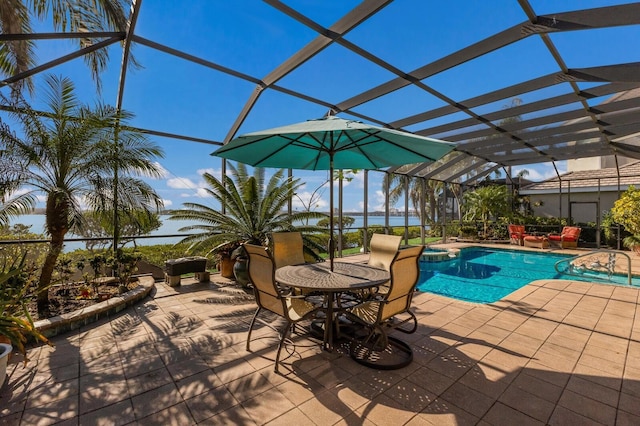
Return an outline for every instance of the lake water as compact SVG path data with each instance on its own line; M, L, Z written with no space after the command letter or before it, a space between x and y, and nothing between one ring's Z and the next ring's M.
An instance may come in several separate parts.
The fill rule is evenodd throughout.
M139 245L174 244L180 241L183 237L163 237L163 235L168 235L185 234L178 229L185 227L191 223L187 221L169 220L169 215L161 215L160 217L162 224L160 228L149 235L154 236L160 236L156 238L141 238L135 241ZM44 233L45 215L31 214L33 215L24 215L12 220L10 224L22 224L31 226L31 231L35 233ZM379 225L384 225L385 221L384 216L368 216L368 226ZM394 216L389 218L389 225L392 227L401 227L405 225L404 217ZM72 251L76 249L86 247L84 242L67 242L65 245L65 251ZM354 230L363 226L364 220L364 216L352 216L355 220L353 225L350 229ZM419 217L409 217L409 226L419 225ZM79 238L76 235L68 234L66 238ZM349 228L344 230L349 232Z

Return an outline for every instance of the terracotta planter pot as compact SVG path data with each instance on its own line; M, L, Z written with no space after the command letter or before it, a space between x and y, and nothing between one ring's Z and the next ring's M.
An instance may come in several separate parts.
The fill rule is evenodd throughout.
M229 257L222 257L219 264L219 269L222 277L231 279L235 279L234 270L235 259L233 260Z

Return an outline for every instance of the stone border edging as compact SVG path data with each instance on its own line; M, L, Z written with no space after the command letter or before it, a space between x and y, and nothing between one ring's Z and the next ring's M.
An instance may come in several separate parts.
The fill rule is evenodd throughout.
M155 286L154 278L150 276L138 277L139 286L121 295L120 295L94 305L65 314L34 322L36 328L47 337L52 337L62 333L80 328L80 327L94 322L109 315L117 313L141 300L148 295Z

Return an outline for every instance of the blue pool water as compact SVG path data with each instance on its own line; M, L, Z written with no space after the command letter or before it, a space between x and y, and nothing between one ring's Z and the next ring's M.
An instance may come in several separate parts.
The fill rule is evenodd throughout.
M615 275L609 279L605 273L594 276L593 274L583 277L570 276L557 273L554 266L557 261L570 258L570 255L499 249L477 248L466 248L461 250L458 257L435 261L421 261L421 276L417 289L421 291L434 293L460 300L478 303L491 303L497 301L534 280L545 279L564 279L605 282L627 285L627 277ZM640 285L634 277L633 284Z

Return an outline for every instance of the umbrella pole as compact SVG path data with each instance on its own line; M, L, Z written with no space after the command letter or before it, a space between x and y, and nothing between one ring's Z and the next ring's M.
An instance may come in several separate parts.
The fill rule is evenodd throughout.
M334 270L334 245L333 232L334 224L333 209L334 203L333 196L334 198L333 189L333 154L331 151L330 156L330 171L329 169L330 176L329 178L330 182L330 227L329 249L330 269L332 273Z

